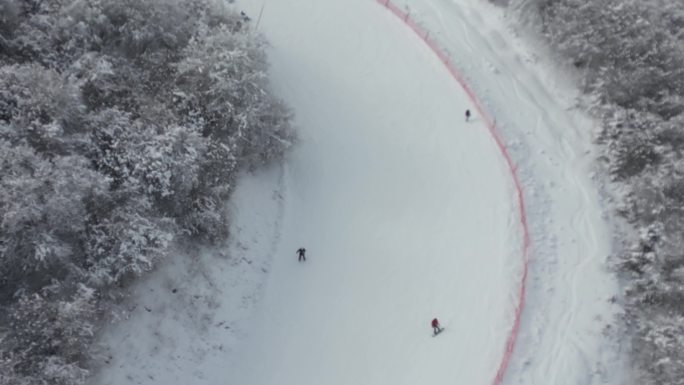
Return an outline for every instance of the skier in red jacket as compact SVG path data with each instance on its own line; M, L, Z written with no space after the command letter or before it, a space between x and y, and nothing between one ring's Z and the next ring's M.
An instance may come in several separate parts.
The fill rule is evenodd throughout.
M431 323L431 325L433 328L434 336L442 331L442 329L437 318L434 318Z

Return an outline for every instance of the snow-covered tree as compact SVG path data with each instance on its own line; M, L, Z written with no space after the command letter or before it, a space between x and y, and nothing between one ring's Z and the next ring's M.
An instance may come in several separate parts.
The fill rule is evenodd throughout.
M221 0L0 0L0 233L0 384L82 384L85 380L89 347L112 292L152 269L168 254L172 242L179 238L217 242L226 240L228 227L225 206L239 171L279 159L293 141L289 111L269 91L263 40Z
M684 384L684 351L681 338L682 331L684 288L684 236L681 230L684 225L684 53L684 4L680 1L650 0L511 0L519 10L536 9L541 32L548 38L550 47L559 53L559 60L574 66L587 93L597 102L592 111L603 120L603 130L600 140L605 152L601 157L609 163L607 169L614 187L618 211L634 228L632 247L621 252L617 266L625 281L625 323L633 338L631 345L635 383L666 385Z
M35 291L55 278L63 279L77 271L82 238L88 217L88 205L106 192L108 182L102 175L90 169L90 164L86 159L76 156L59 157L51 162L24 145L13 146L9 142L0 140L0 209L3 213L0 225L0 275L4 283L0 298L10 299L17 290Z
M204 120L204 133L227 145L242 162L267 161L282 155L282 151L288 147L292 139L288 123L290 117L283 105L269 93L266 81L266 61L263 50L263 41L254 39L252 35L232 32L235 27L230 25L220 25L214 28L200 28L186 49L186 59L178 64L180 90L185 99L184 103L198 109ZM194 98L186 97L192 93Z
M148 213L152 208L152 204L143 198L137 198L136 203L114 208L107 218L96 224L91 225L88 230L85 265L89 271L88 278L90 284L101 287L124 282L148 272L155 266L157 261L166 255L168 246L173 239L173 221L165 218L156 219Z
M95 331L93 320L97 315L97 303L94 290L84 285L80 285L72 297L64 299L54 298L54 292L59 290L56 283L51 288L47 288L43 293L21 295L18 300L8 310L9 326L13 332L7 335L4 340L0 366L10 370L4 372L9 378L8 384L38 384L45 383L61 385L69 385L84 381L89 373L80 365L87 357L87 350L83 350L93 339Z

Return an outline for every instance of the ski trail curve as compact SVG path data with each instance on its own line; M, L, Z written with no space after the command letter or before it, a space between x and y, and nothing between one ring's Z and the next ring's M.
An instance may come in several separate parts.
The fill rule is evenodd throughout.
M243 343L242 356L233 365L233 381L242 385L273 383L286 384L404 384L454 382L486 385L499 364L502 344L508 336L516 299L520 268L518 254L521 238L516 195L508 166L487 129L484 114L466 123L462 115L466 105L477 110L462 89L449 79L449 72L432 52L374 2L360 1L270 0L266 7L261 25L272 47L269 53L275 90L294 108L302 139L288 160L288 205L281 243L262 303L255 316L254 331ZM437 339L429 338L429 320L436 315L449 331ZM303 244L311 261L297 266L290 255ZM248 14L258 14L262 4L256 2L245 8Z
M465 91L480 117L484 119L486 126L500 151L509 169L515 188L517 198L520 227L522 234L522 248L521 252L523 263L516 302L512 325L506 339L502 358L492 381L492 385L500 385L510 361L518 334L520 326L521 316L524 306L529 260L530 239L522 187L516 168L501 138L497 131L495 121L487 112L478 98L468 84L458 68L453 63L449 57L436 41L430 40L430 32L421 26L411 17L410 13L402 10L389 0L375 0L394 14L416 33L445 65L452 76Z
M558 69L558 64L546 59L548 53L542 48L529 46L534 40L523 41L520 35L524 33L511 27L503 10L488 3L463 0L400 0L413 16L429 29L436 40L449 51L490 113L497 117L499 131L517 164L519 174L524 181L530 236L533 244L528 285L515 354L512 358L506 382L513 384L605 384L610 365L620 365L614 336L606 332L619 309L608 300L619 291L615 279L604 264L612 245L607 223L604 217L592 168L595 155L592 142L596 124L576 107L580 97L570 76Z

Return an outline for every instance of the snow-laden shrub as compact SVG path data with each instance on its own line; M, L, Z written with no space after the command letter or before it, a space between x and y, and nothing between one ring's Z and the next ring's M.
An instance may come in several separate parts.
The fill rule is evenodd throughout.
M81 244L86 227L89 202L104 194L107 188L107 179L90 168L90 163L84 158L76 156L59 157L51 161L45 158L26 145L13 146L8 141L0 140L0 210L3 214L0 224L0 279L3 284L0 294L0 305L11 299L17 290L33 292L55 279L63 280L78 273L78 261L81 257Z
M289 132L289 114L280 101L267 92L266 75L266 62L263 49L264 41L239 33L236 38L228 25L220 25L214 28L200 28L185 50L186 59L178 63L180 94L184 104L197 108L205 119L204 133L228 145L238 160L253 165L257 162L264 162L280 157L291 139Z
M161 258L166 255L170 243L173 239L174 224L172 220L163 218L156 219L148 213L153 205L141 198L136 203L115 208L106 219L89 227L88 232L88 243L85 249L86 261L85 265L88 269L89 283L101 288L110 285L125 282L130 279L140 276L151 270Z
M544 23L544 32L557 49L578 67L584 70L587 88L602 95L604 101L626 108L633 108L655 113L659 102L670 103L668 99L684 93L684 69L681 65L684 60L684 51L680 33L682 29L681 3L674 2L630 0L587 1L578 0L545 1L536 1Z
M637 362L638 367L648 365L648 372L638 372L636 380L646 384L666 384L679 385L684 384L684 340L684 316L678 314L671 316L665 316L660 314L650 317L645 317L639 313L636 325L636 333L641 351L640 359L649 358L649 362ZM654 382L653 378L658 378Z
M39 152L64 154L70 152L73 136L82 129L80 121L82 114L78 88L73 86L57 72L35 64L0 66L0 118L6 122L12 130L11 134L5 132L4 138L13 142L24 140Z
M38 384L45 383L63 385L69 385L84 381L88 372L80 365L87 357L87 352L82 348L88 345L94 336L95 326L93 322L97 315L97 303L94 290L81 284L71 298L66 299L52 298L59 289L59 283L55 283L50 287L46 287L43 293L23 294L8 310L8 323L13 333L9 333L2 341L3 347L0 356L5 368L11 369L3 373L13 380L7 383L28 384Z
M4 49L8 49L7 40L9 38L16 27L19 18L20 8L17 0L0 0L0 52Z

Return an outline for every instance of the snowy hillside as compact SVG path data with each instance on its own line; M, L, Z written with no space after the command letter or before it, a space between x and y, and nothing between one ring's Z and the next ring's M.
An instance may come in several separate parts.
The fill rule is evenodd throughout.
M282 169L245 176L231 204L233 245L219 257L204 252L189 266L168 265L137 289L138 302L129 319L112 328L102 341L112 357L96 380L101 384L375 384L498 383L500 369L505 384L602 384L613 380L611 367L619 362L602 332L615 310L608 301L617 288L603 265L611 246L590 172L592 122L572 109L573 91L509 30L499 10L483 2L460 0L408 1L398 6L425 30L473 90L485 114L493 119L521 179L531 239L529 274L519 330L514 326L525 261L518 196L511 171L484 117L477 113L466 122L464 110L479 110L432 49L403 21L375 0L270 0L265 2L240 0L235 5L246 12L270 41L271 76L276 93L294 108L300 141ZM432 339L429 321L437 316L447 330ZM307 262L298 262L295 250L306 247Z

